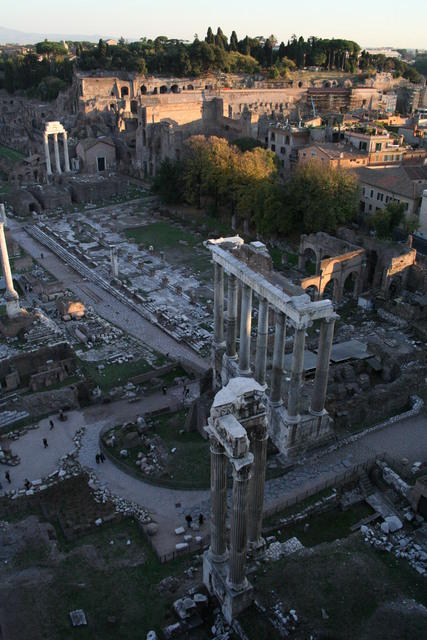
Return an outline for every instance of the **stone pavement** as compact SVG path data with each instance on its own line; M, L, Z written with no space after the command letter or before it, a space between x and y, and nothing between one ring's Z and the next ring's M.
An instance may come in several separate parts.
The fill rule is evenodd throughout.
M170 356L178 360L183 359L194 365L199 371L207 371L209 367L209 361L202 358L188 346L178 342L159 328L151 323L93 282L88 282L81 276L58 258L55 254L29 236L21 226L14 220L9 220L9 225L13 233L13 237L23 249L81 299L87 305L93 306L98 314L159 352ZM40 258L42 252L45 258Z

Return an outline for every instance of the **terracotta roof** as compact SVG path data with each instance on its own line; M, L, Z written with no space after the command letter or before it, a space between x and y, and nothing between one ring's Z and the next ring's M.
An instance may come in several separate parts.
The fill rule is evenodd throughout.
M79 141L77 146L81 145L85 151L91 148L97 144L102 143L115 147L114 143L111 139L107 138L87 138Z
M423 191L427 185L427 166L414 167L412 166L398 166L400 167L376 168L361 167L354 170L359 179L362 183L377 187L398 195L413 199L421 196Z

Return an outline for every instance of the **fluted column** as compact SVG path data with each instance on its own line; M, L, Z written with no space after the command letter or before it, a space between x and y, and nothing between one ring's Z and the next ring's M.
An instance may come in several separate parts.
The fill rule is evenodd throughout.
M241 375L247 375L251 373L250 362L251 331L252 319L252 290L247 284L242 284L242 303L241 312L240 335L239 364L239 371Z
M304 358L305 336L305 326L295 329L294 343L292 360L291 377L289 388L288 401L288 405L287 409L289 418L298 418L300 403L300 395L304 371Z
M46 163L47 175L52 175L51 158L50 160L49 142L48 135L44 133L44 143L45 159Z
M255 374L255 378L261 385L265 385L268 336L268 321L269 313L268 300L260 297L258 309L258 319L257 340L256 351Z
M5 230L8 226L8 224L6 214L5 207L4 203L0 203L0 210L1 218L1 222L3 222Z
M69 154L68 145L67 132L63 131L63 142L64 152L65 170L66 172L70 172Z
M3 272L5 280L6 291L5 294L6 308L7 316L10 318L14 317L20 313L19 300L19 296L14 288L7 247L4 229L4 223L0 221L0 249Z
M227 557L226 537L227 487L227 459L223 447L215 438L211 438L210 442L211 464L211 533L210 554L213 561L220 562L225 561Z
M247 463L242 464L239 459L232 460L233 466L232 518L231 521L230 544L228 585L235 590L240 590L244 588L247 582L245 574L246 564L247 542L248 506L248 492L253 456L249 454Z
M224 276L223 267L216 262L214 262L214 341L216 346L222 346L224 342Z
M57 133L53 133L54 145L55 164L57 172L59 174L63 173L62 172L60 163L59 148L58 141L58 137Z
M253 453L254 459L249 486L249 493L250 497L249 504L248 533L249 543L255 546L261 541L262 535L262 522L264 498L267 451L268 438L266 421L263 419L263 423L256 428L251 438L251 452Z
M318 352L314 385L311 402L311 412L316 415L322 415L324 408L327 389L330 357L332 346L336 314L328 318L323 319L321 323Z
M273 403L280 403L282 399L281 392L283 376L283 365L285 345L286 329L286 316L282 313L276 310L275 315L275 335L273 353L272 373L270 398Z
M236 358L237 321L237 280L236 276L230 274L228 277L228 295L227 316L226 329L227 327L226 340L226 355L229 357Z

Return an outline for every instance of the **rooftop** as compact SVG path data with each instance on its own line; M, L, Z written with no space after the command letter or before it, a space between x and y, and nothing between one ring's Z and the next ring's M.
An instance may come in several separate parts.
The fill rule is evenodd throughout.
M396 194L410 198L416 198L421 196L427 184L427 166L405 166L380 168L368 167L362 167L355 169L355 172L361 182L378 187Z

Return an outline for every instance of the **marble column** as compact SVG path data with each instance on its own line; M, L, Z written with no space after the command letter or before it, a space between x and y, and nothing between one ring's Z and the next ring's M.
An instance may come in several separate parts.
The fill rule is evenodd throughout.
M216 347L223 345L224 341L224 274L222 266L215 262L214 263L214 342Z
M247 375L251 373L250 362L251 333L252 319L252 290L247 284L242 284L242 303L241 312L240 335L239 364L239 371L241 375Z
M44 134L44 143L45 159L46 163L47 175L52 175L52 171L50 155L49 144L49 139L47 134Z
M246 587L247 582L245 574L246 564L247 544L248 504L248 491L253 457L251 453L247 456L248 462L243 462L239 459L232 460L233 468L232 514L231 523L229 561L229 573L227 581L230 587L235 590L241 590Z
M282 313L276 310L275 315L275 335L273 351L273 359L272 368L271 387L270 398L271 402L278 404L282 401L282 394L281 390L282 386L285 344L286 330L286 316Z
M0 247L1 259L6 289L5 295L6 307L6 311L8 318L12 318L20 314L19 300L19 296L14 288L8 253L6 240L4 230L4 223L0 221Z
M322 319L321 323L318 352L314 385L311 402L311 413L317 415L321 415L324 410L325 401L327 389L330 357L334 332L334 327L336 316L334 315L329 318Z
M59 150L58 137L57 133L53 133L54 145L55 164L57 172L59 174L63 173L62 172L60 162Z
M210 442L211 464L211 532L210 555L212 559L217 562L224 562L227 558L226 533L227 493L227 457L225 454L224 448L215 438L211 438Z
M304 372L304 359L305 333L306 327L304 326L295 329L294 343L292 359L291 376L288 397L288 405L287 409L289 417L297 419L299 414L300 396Z
M248 526L248 533L249 543L255 547L262 541L262 527L264 496L268 438L266 421L263 419L263 423L255 428L251 438L251 451L254 457L254 461L249 486L249 491L250 499L248 507L249 511Z
M230 274L228 277L228 293L227 316L226 329L227 327L226 340L226 354L228 357L235 358L236 356L237 322L237 280L236 276Z
M265 385L266 373L267 349L268 343L268 322L269 312L268 301L264 298L259 298L258 315L258 322L257 337L255 371L255 378L261 385Z
M66 172L70 172L69 152L68 147L68 143L67 132L63 131L63 142L64 152L65 170Z

